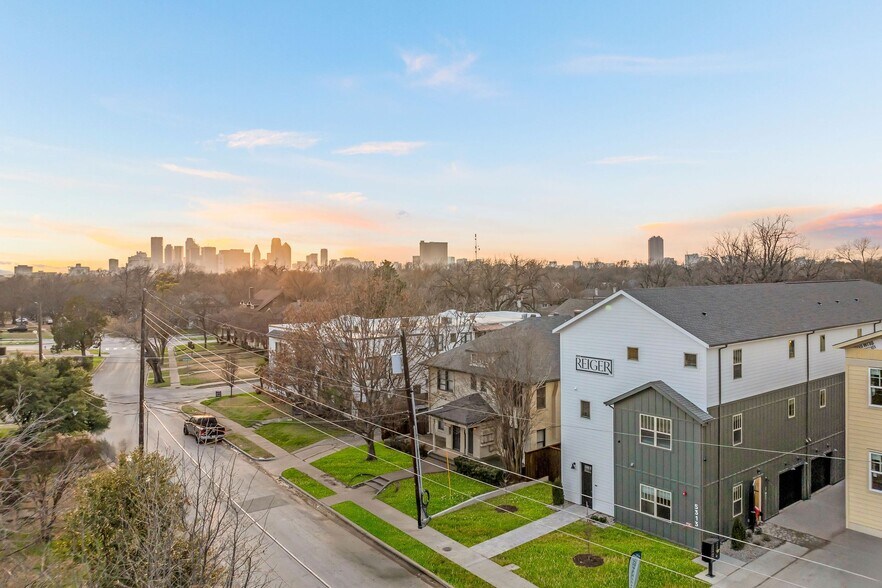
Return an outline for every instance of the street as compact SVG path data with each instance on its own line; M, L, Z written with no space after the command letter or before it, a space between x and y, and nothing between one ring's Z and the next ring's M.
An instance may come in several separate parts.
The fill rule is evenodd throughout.
M193 439L182 435L183 418L177 407L187 402L201 399L211 394L211 389L194 390L160 389L147 388L147 402L153 413L148 417L147 444L149 450L157 449L170 455L181 456L180 444L195 457L199 451L207 464L215 459L218 467L232 467L234 483L240 490L237 500L276 539L333 587L400 587L427 586L424 582L383 552L363 540L340 523L314 509L242 456L224 444L197 445ZM103 435L115 448L129 450L137 446L138 428L138 350L130 340L106 338L103 346L108 352L104 364L94 375L94 392L106 398L112 419L110 427ZM323 586L268 537L264 537L264 561L284 586ZM160 426L158 419L169 431Z

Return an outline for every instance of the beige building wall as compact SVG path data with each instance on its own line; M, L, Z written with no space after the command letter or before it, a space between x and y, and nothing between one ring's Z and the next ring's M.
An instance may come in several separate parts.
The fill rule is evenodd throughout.
M869 368L882 368L882 349L864 349L852 348L846 350L846 455L848 459L846 463L846 524L847 528L882 538L882 493L870 490L870 475L869 452L882 453L882 408L869 405Z

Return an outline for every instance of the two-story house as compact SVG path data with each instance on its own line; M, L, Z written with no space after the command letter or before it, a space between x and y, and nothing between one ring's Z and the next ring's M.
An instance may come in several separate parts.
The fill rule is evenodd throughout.
M703 537L717 533L730 536L734 519L740 517L750 524L758 511L765 520L798 500L808 499L818 488L844 479L843 461L829 458L845 456L845 401L844 352L835 348L837 343L873 332L882 318L882 286L862 281L836 281L622 290L559 327L561 354L562 473L566 499L612 515L625 524L695 548Z

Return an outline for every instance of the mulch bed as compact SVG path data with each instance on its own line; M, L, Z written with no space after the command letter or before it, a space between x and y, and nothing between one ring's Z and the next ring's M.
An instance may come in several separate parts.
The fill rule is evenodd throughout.
M573 563L579 566L592 568L600 566L604 563L604 559L600 556L592 554L584 553L582 554L578 554L573 557Z
M516 506L507 504L505 505L496 506L495 511L502 513L505 512L510 513L517 512L518 508Z

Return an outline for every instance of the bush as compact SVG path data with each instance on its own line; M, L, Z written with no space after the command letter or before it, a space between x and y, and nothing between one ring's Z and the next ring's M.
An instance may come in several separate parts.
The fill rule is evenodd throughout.
M590 519L597 522L601 524L607 524L608 520L606 516L601 515L597 514L591 514Z
M412 442L411 438L401 435L387 438L384 443L389 447L408 454L412 454ZM430 448L425 444L420 442L419 447L420 455L424 458L429 455Z
M564 493L563 489L561 485L561 480L558 476L552 483L552 503L556 506L562 506L564 503Z
M746 530L743 522L739 516L733 522L731 535L732 537L732 548L737 551L743 549L747 536Z
M454 463L456 471L465 476L496 486L502 486L504 479L505 473L502 469L495 468L477 461L460 456L454 459Z

